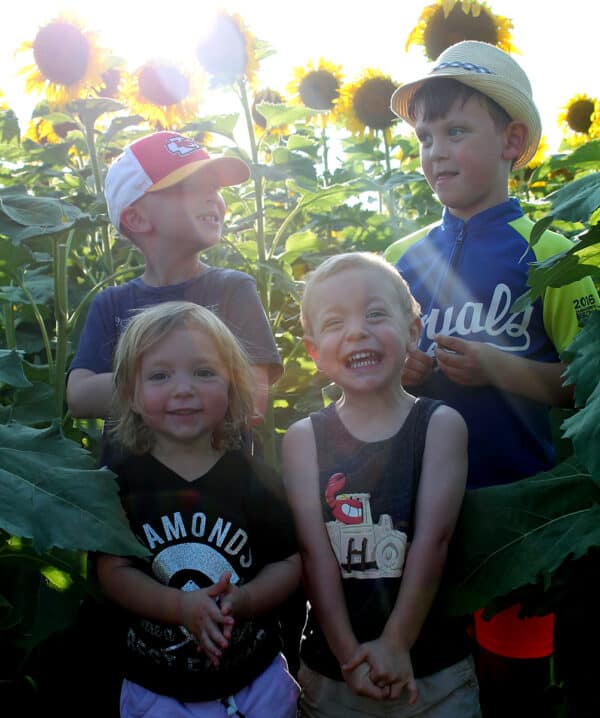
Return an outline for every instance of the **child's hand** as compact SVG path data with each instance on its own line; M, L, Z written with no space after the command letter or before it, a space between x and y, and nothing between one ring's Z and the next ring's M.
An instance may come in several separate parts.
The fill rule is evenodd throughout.
M432 357L417 349L408 352L404 367L401 381L404 386L413 386L422 384L429 376L433 370L434 366L434 361Z
M181 599L181 605L182 625L196 637L199 643L199 650L203 650L214 665L218 665L222 652L229 644L233 622L233 618L223 612L219 604L220 598L227 592L231 577L231 573L224 573L217 583L206 589L182 592Z
M379 686L374 683L371 677L370 670L370 666L366 658L361 646L353 658L345 664L341 666L342 674L347 685L354 694L368 697L373 699L380 700L387 698L389 694L389 690L387 686Z
M497 352L501 351L494 347L481 342L463 340L453 336L439 336L434 337L437 344L436 353L436 360L441 371L451 380L458 384L466 386L481 386L490 383L490 374L493 370L494 357Z
M383 698L398 699L405 688L408 692L408 701L412 706L418 698L417 686L414 677L409 651L400 650L393 642L386 641L383 636L378 639L361 645L359 652L354 656L352 661L342 666L342 671L351 670L358 665L357 661L361 660L368 663L370 683L381 690Z

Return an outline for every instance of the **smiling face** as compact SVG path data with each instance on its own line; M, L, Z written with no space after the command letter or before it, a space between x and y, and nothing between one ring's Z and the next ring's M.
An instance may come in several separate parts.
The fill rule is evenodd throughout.
M342 388L346 394L370 392L389 392L391 387L398 385L409 345L418 339L418 321L401 308L397 290L390 279L377 268L346 268L338 273L320 280L312 287L310 303L310 333L305 338L307 349L319 369Z
M515 157L511 133L511 123L504 129L499 128L492 117L484 98L473 95L465 101L461 98L456 99L445 116L428 120L424 119L422 108L417 107L415 130L420 146L422 168L429 184L440 200L455 215L465 221L476 214L506 200L508 196L508 178L512 161Z
M143 212L154 234L168 242L171 247L189 247L196 252L213 246L219 242L221 236L226 208L225 203L219 191L220 187L209 170L197 172L171 187L145 194L136 203Z
M173 330L143 354L139 368L133 408L154 433L156 440L155 448L163 453L183 445L210 446L213 432L223 423L228 406L229 377L213 340L209 334L201 329L182 327Z

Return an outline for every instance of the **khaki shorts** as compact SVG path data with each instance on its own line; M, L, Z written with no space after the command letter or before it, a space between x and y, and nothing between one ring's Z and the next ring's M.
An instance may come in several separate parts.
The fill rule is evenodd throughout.
M298 678L302 689L299 704L298 718L357 718L361 717L378 718L482 718L479 702L479 691L472 658L469 657L437 673L417 680L419 696L415 705L408 705L407 693L399 699L378 701L365 697L354 695L344 682L332 680L313 671L304 664L300 667Z

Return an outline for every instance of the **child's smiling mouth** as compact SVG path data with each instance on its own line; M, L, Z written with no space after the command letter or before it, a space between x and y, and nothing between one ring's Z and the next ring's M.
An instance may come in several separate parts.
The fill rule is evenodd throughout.
M381 360L380 354L374 351L360 351L352 353L346 360L346 366L351 369L362 368L378 364Z

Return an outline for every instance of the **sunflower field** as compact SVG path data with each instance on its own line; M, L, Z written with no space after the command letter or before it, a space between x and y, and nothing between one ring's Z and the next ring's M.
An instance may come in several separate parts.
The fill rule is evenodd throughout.
M240 269L254 277L284 363L284 375L271 390L269 407L260 431L266 457L277 466L280 437L291 423L324 403L333 393L305 354L298 316L304 275L330 254L355 250L381 252L390 259L440 219L441 207L420 172L418 143L389 109L396 80L371 67L350 83L341 68L322 58L295 69L285 90L259 86L259 63L274 50L251 33L239 16L221 12L207 38L196 49L197 67L191 70L155 60L132 71L77 19L63 14L41 28L32 42L22 45L24 90L40 97L28 126L23 128L0 92L0 633L0 677L26 675L29 658L47 638L71 623L83 597L98 591L86 568L87 551L133 555L141 551L123 516L112 472L97 467L102 422L75 420L65 406L65 377L92 297L104 287L131 279L143 272L142 256L110 226L102 190L106 168L127 143L156 129L173 129L202 142L212 154L240 157L252 167L249 182L222 190L228 210L222 241L202 258L209 264ZM556 440L562 462L553 470L509 486L482 490L467 498L458 528L456 554L444 592L450 610L462 614L484 605L506 606L518 596L533 614L558 602L579 562L600 546L600 315L591 315L567 353L569 383L575 384L576 410L555 413ZM570 251L530 267L530 292L518 301L524 306L550 286L560 286L588 274L600 282L600 102L577 94L561 115L565 139L560 151L550 155L544 143L529 165L513 174L511 190L536 224L531 242L549 225L575 240ZM483 38L511 52L510 21L493 15L483 2L437 2L427 6L407 40L434 57L452 41ZM216 91L233 93L240 111L226 115L198 116L198 97ZM530 512L517 511L526 501Z

